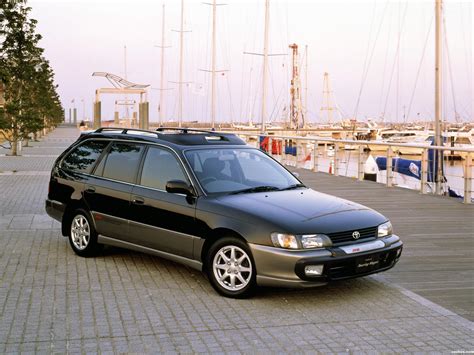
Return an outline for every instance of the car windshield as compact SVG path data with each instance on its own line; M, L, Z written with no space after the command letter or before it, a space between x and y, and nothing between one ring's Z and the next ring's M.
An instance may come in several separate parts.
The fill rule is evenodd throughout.
M225 149L208 149L190 150L185 152L186 158L204 190L208 193L227 193L231 194L260 192L269 191L286 190L301 187L305 187L296 178L279 164L262 152L256 149L243 148L237 149L223 148Z

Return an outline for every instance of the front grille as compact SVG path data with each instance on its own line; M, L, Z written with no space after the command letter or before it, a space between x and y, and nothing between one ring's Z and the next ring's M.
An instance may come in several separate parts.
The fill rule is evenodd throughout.
M377 227L369 227L371 228L357 229L347 231L327 234L330 238L333 243L333 245L337 245L342 243L358 241L363 240L370 238L377 238ZM352 235L356 231L360 232L360 236L358 239L354 239Z

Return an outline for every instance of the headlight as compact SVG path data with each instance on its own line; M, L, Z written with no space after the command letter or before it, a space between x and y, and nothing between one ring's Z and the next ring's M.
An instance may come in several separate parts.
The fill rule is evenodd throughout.
M303 249L322 248L332 246L332 243L329 237L323 234L297 235L278 233L271 233L271 239L274 246L289 249Z
M388 221L378 226L378 236L379 238L387 236L392 234L393 233L393 229L391 223Z
M271 236L272 241L274 245L274 246L289 249L297 249L299 248L296 236L289 234L276 233L272 233Z
M303 247L303 248L307 249L308 248L320 248L327 247L332 245L332 243L329 237L323 234L315 234L313 235L301 235L301 243Z

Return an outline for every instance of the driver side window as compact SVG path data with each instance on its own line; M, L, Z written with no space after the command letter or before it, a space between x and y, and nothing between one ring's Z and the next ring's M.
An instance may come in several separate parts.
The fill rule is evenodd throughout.
M140 185L165 191L166 183L171 180L177 180L188 181L185 175L180 163L172 152L162 148L149 146L143 165L140 181Z

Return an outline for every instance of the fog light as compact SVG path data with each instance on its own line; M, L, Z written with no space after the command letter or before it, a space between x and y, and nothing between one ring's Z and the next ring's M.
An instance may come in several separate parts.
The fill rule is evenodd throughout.
M324 265L307 265L309 266L305 266L305 275L309 275L311 276L318 275L322 275Z

